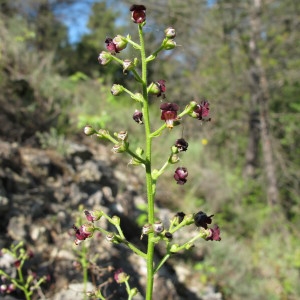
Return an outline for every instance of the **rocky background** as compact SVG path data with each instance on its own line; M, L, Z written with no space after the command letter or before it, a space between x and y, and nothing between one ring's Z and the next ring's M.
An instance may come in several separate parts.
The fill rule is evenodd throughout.
M106 147L97 143L83 136L80 142L68 142L65 156L54 150L44 150L30 146L25 146L0 140L0 248L9 248L12 243L24 240L27 250L32 252L33 256L24 266L26 272L35 272L38 277L46 275L50 278L35 295L32 299L84 299L81 269L79 259L85 245L88 250L87 256L90 261L88 292L100 286L104 296L108 299L127 299L124 285L117 284L113 278L114 270L121 268L130 276L131 287L137 287L140 293L133 299L144 299L144 293L146 269L145 262L122 245L114 245L108 242L104 236L95 236L78 246L74 245L74 238L73 224L79 225L80 219L85 222L83 210L102 209L110 215L119 215L126 238L144 249L146 238L140 241L141 229L137 224L136 220L143 212L137 208L145 204L144 182L139 168L128 167L123 157L114 154ZM184 264L186 256L192 256L196 260L201 260L204 256L200 248L195 247L192 251L172 258L160 272L156 280L153 299L200 299L207 300L222 299L221 295L215 291L215 287L203 286L199 280L199 276L194 276L192 270ZM0 267L14 275L14 264L8 257L1 255L0 260ZM166 222L176 213L160 207L159 211L161 219ZM22 293L15 292L8 296L2 295L2 299L24 299ZM158 259L163 253L163 249L158 246L156 255ZM103 227L109 230L113 230L104 222Z

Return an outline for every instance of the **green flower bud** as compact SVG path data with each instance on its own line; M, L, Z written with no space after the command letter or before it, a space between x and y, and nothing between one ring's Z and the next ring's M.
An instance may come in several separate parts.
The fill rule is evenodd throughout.
M111 93L112 95L117 96L121 94L124 90L124 87L123 86L118 84L114 84L111 89Z
M99 54L98 58L98 62L102 65L106 65L110 63L112 59L112 57L111 53L104 51L103 51Z
M115 244L119 244L120 243L118 239L117 238L114 233L108 233L106 237L106 239L107 241Z
M115 134L119 140L124 141L126 141L128 137L128 132L126 131L121 131L117 134Z
M176 154L172 154L169 159L168 161L170 164L174 164L180 161L180 159Z
M126 151L128 147L128 143L120 142L122 143L115 144L112 149L113 152L116 153L122 153Z
M127 42L126 38L120 35L117 35L113 40L113 42L116 46L117 50L120 51L126 48L128 42Z
M172 153L175 154L179 153L178 146L177 148L174 144L171 148Z
M135 93L134 96L132 96L133 99L139 102L143 102L143 98L144 99L142 94L140 93Z
M129 71L135 68L135 64L130 60L127 59L123 61L123 73L126 74L127 74L127 71Z
M163 46L164 50L171 50L175 48L176 46L176 42L172 39L168 39L164 44Z
M113 216L112 219L113 224L116 225L120 225L120 218L117 216Z
M84 134L88 136L90 136L96 133L96 129L95 131L91 126L88 125L84 127Z
M171 254L172 253L176 253L178 251L179 245L177 244L173 244L170 249Z
M160 88L157 84L157 83L152 82L148 87L148 89L147 87L148 93L149 93L157 95L160 93L161 93Z
M107 138L108 135L109 137L109 132L107 130L101 129L97 132L96 136L97 134L97 137L102 138Z

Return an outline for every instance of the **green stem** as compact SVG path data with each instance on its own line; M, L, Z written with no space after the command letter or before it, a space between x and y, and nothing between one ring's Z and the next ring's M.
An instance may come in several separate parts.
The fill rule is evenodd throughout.
M171 255L171 253L166 253L168 254L165 254L163 258L161 260L157 266L154 271L154 275L157 271L158 273L158 271L168 259Z
M87 284L88 280L88 265L89 263L87 259L87 254L88 250L84 243L82 247L82 249L80 262L81 262L83 274L83 282L84 288L83 286L84 292L84 299L86 299Z
M127 38L127 42L131 44L131 46L132 44L134 48L140 50L141 49L140 45L134 42L129 38Z
M152 162L151 159L152 141L150 127L149 108L147 88L147 65L143 32L141 23L138 25L141 50L142 77L143 95L143 113L145 128L146 147L145 156L146 183L147 190L148 214L148 223L153 224L154 222L154 191L153 193L154 183L152 177L151 170L152 166L151 165ZM154 249L154 242L152 241L153 233L149 233L148 237L147 258L147 281L146 296L146 300L152 300L153 287L154 265L153 267Z

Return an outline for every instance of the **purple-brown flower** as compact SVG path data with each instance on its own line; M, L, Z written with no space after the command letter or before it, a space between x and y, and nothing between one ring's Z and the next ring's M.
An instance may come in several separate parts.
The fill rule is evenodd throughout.
M114 53L119 53L118 49L117 48L115 43L114 43L112 38L106 38L105 40L106 48L109 52Z
M114 38L114 39L107 37L105 40L106 48L109 52L113 54L118 53L122 50L126 48L127 44L127 43L126 39L119 35Z
M132 6L131 4L130 10L132 13L131 17L133 22L136 23L143 23L146 19L146 7L143 5L139 5L133 4Z
M175 172L174 175L174 179L176 180L177 184L178 184L182 185L186 183L187 179L185 178L188 176L188 172L186 168L184 167L178 167Z
M179 108L179 106L175 103L164 103L160 105L161 113L161 120L165 120L167 128L173 128L173 122L177 120L177 112Z
M176 212L178 213L174 216L178 218L178 223L181 223L183 220L185 216L185 213L183 212Z
M179 152L186 151L188 147L188 142L187 142L182 138L178 139L177 139L175 143L175 147L177 147L178 151Z
M200 120L204 119L202 118L207 118L209 115L209 102L205 101L207 100L202 100L200 104L197 105L193 112L194 117L195 117Z
M90 211L85 210L84 212L86 216L86 219L90 222L98 221L101 217L103 214L103 212L101 211L97 211L97 210L89 212Z
M17 269L18 268L21 266L21 261L20 260L16 260L15 262L14 260L14 265Z
M159 90L159 91L157 95L157 97L160 97L163 93L163 96L166 90L165 81L166 83L166 81L162 79L160 80L159 80L156 82L155 83L157 86Z
M78 228L74 225L72 226L75 232L76 239L75 240L75 244L77 245L82 241L86 239L92 235L93 231L93 229L91 232L91 226L87 225L83 225Z
M202 227L206 229L209 227L207 225L212 223L212 218L214 215L207 216L207 214L201 211L200 211L194 215L194 222L197 227Z
M136 110L135 111L132 117L133 117L133 120L139 124L143 124L143 119L142 121L143 115L144 114L140 111Z
M206 239L207 241L211 240L212 241L221 241L220 232L220 228L216 225L214 225L214 228L209 228L210 234Z

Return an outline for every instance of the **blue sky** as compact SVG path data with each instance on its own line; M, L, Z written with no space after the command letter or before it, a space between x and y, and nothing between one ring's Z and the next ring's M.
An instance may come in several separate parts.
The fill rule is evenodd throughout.
M87 29L87 24L91 11L92 4L95 2L102 2L104 1L90 0L84 0L68 6L60 12L63 23L68 27L68 31L69 39L70 43L75 43L80 40L81 36L89 32L88 27ZM118 9L120 9L120 5L125 6L125 5L122 1L114 0L107 0L107 5L112 7L118 4ZM210 6L214 4L217 0L207 0L207 5ZM126 8L128 5L126 3Z

